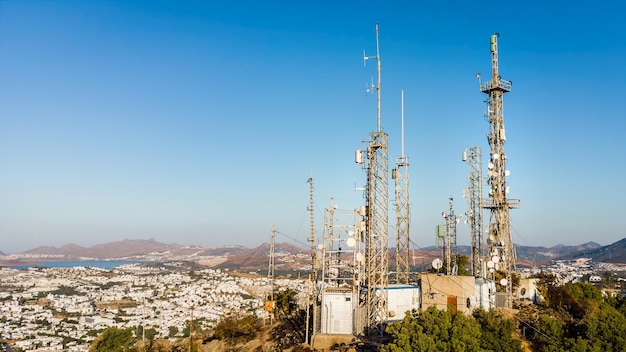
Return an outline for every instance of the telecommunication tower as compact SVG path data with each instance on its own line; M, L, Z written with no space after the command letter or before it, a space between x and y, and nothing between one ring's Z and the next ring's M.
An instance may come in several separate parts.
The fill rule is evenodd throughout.
M470 168L468 179L468 189L463 189L463 196L468 198L468 206L466 223L470 226L471 246L472 274L477 278L483 278L483 260L484 256L482 224L483 210L481 206L482 198L482 154L480 146L470 146L462 153L462 161L467 162Z
M506 168L506 155L504 149L506 139L504 122L503 105L503 94L511 91L512 82L502 79L499 74L498 65L498 33L490 36L490 48L492 60L492 73L490 81L480 82L480 74L477 74L480 91L488 95L488 116L490 128L487 138L490 146L490 156L487 174L488 178L487 183L490 187L489 198L485 199L483 207L490 210L488 234L488 246L491 259L488 263L491 272L500 271L505 275L499 282L506 294L505 307L512 308L512 273L516 270L515 253L510 230L510 224L509 209L519 207L519 199L507 199L508 187L505 182L509 172Z
M365 269L366 301L366 319L365 326L370 331L378 330L381 335L384 330L384 324L387 320L388 312L387 298L388 294L388 176L388 135L381 131L381 63L379 47L379 35L378 24L376 24L376 56L366 56L364 51L364 64L370 59L375 59L377 63L377 70L378 78L376 86L372 85L371 89L377 91L377 131L370 133L370 139L367 149L367 166L366 204Z
M319 267L318 262L323 259L316 256L315 234L314 221L314 210L313 193L314 189L313 184L312 171L311 176L307 181L309 184L309 194L310 196L308 209L310 217L310 231L311 231L309 240L311 243L311 274L309 278L309 290L308 295L309 301L307 305L306 316L305 343L309 343L309 309L312 308L312 319L314 323L317 321L317 297L315 288L317 281L317 275ZM317 331L314 324L313 334Z
M457 226L462 216L458 216L454 213L453 206L453 198L449 197L449 213L441 212L445 220L445 236L443 252L445 257L446 271L446 275L457 275L458 271L457 259L458 255L457 244Z
M316 254L315 235L314 220L315 222L314 214L314 210L313 193L314 189L313 184L313 180L312 175L307 181L309 184L310 202L307 210L309 211L310 219L310 231L311 231L310 235L309 242L311 242L311 264L312 276L312 280L314 283L317 271Z
M408 284L410 271L409 250L409 191L409 158L404 153L404 91L402 91L402 107L401 140L401 156L396 158L396 168L392 170L392 177L395 181L395 198L396 220L396 283Z

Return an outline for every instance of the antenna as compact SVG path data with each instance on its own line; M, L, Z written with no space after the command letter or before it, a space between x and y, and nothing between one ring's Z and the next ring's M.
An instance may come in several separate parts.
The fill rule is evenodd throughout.
M365 241L365 260L364 277L366 289L365 329L372 332L377 331L381 336L384 331L384 327L388 317L388 285L389 281L388 240L388 208L389 204L388 193L388 135L381 131L381 90L381 65L379 45L379 27L376 23L376 56L364 58L375 58L377 62L378 85L372 88L377 90L377 132L370 132L370 140L367 149L367 166L362 169L367 172L366 201L366 214L364 218L366 222Z
M402 104L401 113L401 156L404 157L404 90L402 90L401 93L401 106Z
M376 56L367 56L364 49L364 66L366 66L366 61L369 59L376 59L377 63L377 69L378 77L377 86L374 85L372 81L372 90L377 90L377 131L380 132L381 128L380 116L381 96L380 88L381 82L381 65L379 45L379 27L377 22L376 27Z

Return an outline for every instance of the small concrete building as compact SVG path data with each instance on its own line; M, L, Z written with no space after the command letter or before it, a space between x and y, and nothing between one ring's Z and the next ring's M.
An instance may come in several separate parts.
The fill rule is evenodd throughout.
M355 313L354 304L358 298L355 292L351 288L329 287L324 289L322 293L321 320L321 334L353 334L354 319Z
M478 298L476 294L476 284L474 276L447 276L435 274L420 274L421 290L421 300L422 310L434 306L441 311L450 308L454 313L459 312L469 315L475 307L472 302L478 302Z

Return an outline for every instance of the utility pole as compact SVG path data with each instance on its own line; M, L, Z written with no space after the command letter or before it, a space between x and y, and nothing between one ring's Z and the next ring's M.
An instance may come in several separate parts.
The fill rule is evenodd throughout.
M270 292L268 296L270 304L269 310L266 305L266 310L270 311L270 322L272 322L274 311L275 306L274 295L274 289L275 267L275 244L276 230L274 225L272 225L272 232L270 242L269 254L268 275L268 279L270 288Z
M194 329L193 316L193 307L192 305L190 312L190 331L189 342L190 340L189 348L189 352L192 352L193 340Z

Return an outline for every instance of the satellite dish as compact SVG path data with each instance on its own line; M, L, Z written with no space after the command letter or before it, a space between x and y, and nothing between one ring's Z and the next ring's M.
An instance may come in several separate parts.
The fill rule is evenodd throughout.
M510 192L510 188L508 186L505 188L505 192L508 193Z
M435 258L432 262L432 267L436 270L438 270L442 268L443 264L442 260L438 258Z
M317 259L321 259L323 256L323 252L321 251L317 251L316 253L316 257Z
M354 247L356 243L356 241L353 237L349 237L351 238L348 238L346 242L348 247Z
M357 252L356 255L356 260L359 262L363 262L363 256L361 252Z
M462 188L462 192L464 195L468 193L468 191L465 187L463 190Z
M496 264L492 261L488 261L487 263L487 267L490 269L493 269L495 265Z
M508 282L506 278L504 278L500 280L500 284L503 286L507 286Z
M494 164L490 162L488 164L488 169L493 169L494 168Z
M317 246L319 250L322 250L324 248L323 244L318 244L318 246Z
M458 273L458 266L456 265L454 265L452 269L452 274L455 275Z
M496 263L500 261L500 258L497 256L492 256L491 261L494 261L492 262Z
M493 159L497 159L501 156L497 153L495 153L492 155Z
M490 268L489 271L490 273L494 273L495 271L495 269L494 268Z
M349 231L348 234L351 238L352 237L354 236L354 232L353 231Z
M509 170L505 170L505 176L509 176L510 175L510 171Z

